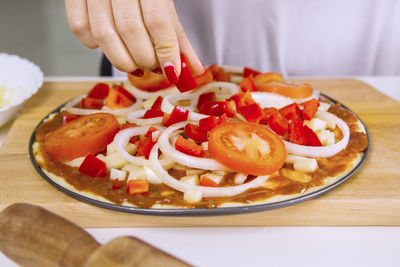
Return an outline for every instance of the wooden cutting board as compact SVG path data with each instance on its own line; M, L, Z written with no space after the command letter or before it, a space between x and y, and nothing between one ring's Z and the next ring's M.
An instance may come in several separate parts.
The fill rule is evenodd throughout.
M31 100L27 103L14 123L0 151L0 210L13 203L24 202L39 205L69 219L83 227L126 227L149 226L254 226L277 225L400 225L400 103L380 93L370 86L360 81L351 79L313 79L307 81L314 87L345 104L359 115L366 125L370 134L370 152L366 161L360 170L345 183L316 199L285 208L269 211L240 215L201 217L166 217L130 214L99 208L74 199L58 190L47 182L35 171L28 157L28 143L31 133L42 118L55 108L71 98L88 91L95 82L47 82Z

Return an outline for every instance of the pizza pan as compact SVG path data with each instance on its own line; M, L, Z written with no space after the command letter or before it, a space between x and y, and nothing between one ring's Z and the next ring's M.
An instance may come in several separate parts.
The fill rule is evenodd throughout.
M63 104L45 117L40 122L36 127L31 136L29 143L29 155L32 163L35 169L45 180L64 193L76 199L99 207L122 212L147 215L170 216L205 216L228 215L241 214L265 211L281 208L293 205L316 198L340 185L355 174L364 163L369 150L370 139L366 126L356 114L356 116L364 128L367 136L368 145L362 156L361 160L343 177L331 184L321 188L315 191L281 201L263 204L251 204L243 206L231 207L220 207L207 209L201 208L188 208L166 209L140 208L131 206L119 205L95 199L82 195L62 186L54 181L42 171L41 167L37 163L34 157L32 146L35 140L36 132L37 128L47 119L50 114L60 111L65 104ZM336 104L338 101L321 93L321 95ZM350 111L350 109L341 104L342 107Z

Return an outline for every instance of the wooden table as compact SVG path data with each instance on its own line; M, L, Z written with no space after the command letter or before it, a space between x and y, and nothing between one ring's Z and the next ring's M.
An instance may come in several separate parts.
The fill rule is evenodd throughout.
M89 90L94 82L46 82L36 95L28 102L14 123L0 151L0 165L2 172L0 179L0 209L16 202L26 202L40 205L70 219L84 227L125 227L148 226L253 226L276 225L400 225L400 175L398 169L400 161L400 103L385 96L363 82L351 79L307 79L312 86L342 102L358 114L367 126L371 138L370 153L363 167L353 177L337 188L316 199L289 207L276 210L240 215L204 217L165 217L129 214L99 208L76 200L57 190L36 173L28 157L28 140L34 128L42 118L52 110L69 99Z

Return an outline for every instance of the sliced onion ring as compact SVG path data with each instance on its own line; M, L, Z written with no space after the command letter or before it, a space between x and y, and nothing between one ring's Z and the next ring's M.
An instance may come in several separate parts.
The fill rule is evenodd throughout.
M143 99L148 99L155 98L159 96L164 96L174 94L178 94L180 93L178 89L175 86L157 91L153 92L149 92L141 90L132 85L129 81L130 80L126 80L123 84L123 87L133 94L136 98Z
M64 110L70 113L75 114L82 115L86 115L103 112L105 113L109 113L115 115L125 115L131 112L139 109L142 108L142 101L141 99L137 99L135 103L133 103L130 107L119 109L87 109L73 107L76 105L81 102L83 98L87 97L87 94L84 94L73 99L67 103L63 109Z
M126 120L127 118L128 122L135 123L139 125L150 125L161 124L163 117L159 117L146 119L142 118L146 112L148 110L136 110L138 111L134 111L126 115Z
M188 155L176 150L171 144L169 140L171 134L172 134L177 130L184 127L189 122L181 122L173 125L169 127L163 132L159 138L158 142L161 150L166 156L183 165L188 166L194 168L208 170L219 170L230 171L230 169L213 159L207 158L201 158Z
M252 92L251 95L256 102L259 103L261 108L272 107L278 108L278 109L290 104L294 103L298 103L299 104L307 101L313 99L319 99L320 92L319 91L314 89L312 94L310 97L301 99L295 99L283 96L278 94L265 92Z
M182 182L176 179L170 175L167 171L163 169L158 158L158 152L159 142L153 148L150 154L149 160L151 161L153 171L161 178L162 182L171 187L179 191L184 192L191 190L198 190L202 192L202 197L228 197L240 194L249 189L259 187L263 185L269 177L269 175L265 176L259 176L250 182L241 185L228 187L209 187L192 185L187 183Z
M350 135L349 127L343 120L332 114L328 112L321 111L317 111L316 116L322 119L328 119L334 121L338 127L339 127L343 134L343 138L338 142L334 144L326 146L318 147L303 146L285 141L283 141L287 148L287 152L293 154L301 156L311 157L315 158L320 157L331 157L335 155L342 150L345 149L349 141Z
M144 134L145 134L151 126L143 126L139 127L134 127L125 129L118 132L113 141L116 151L127 161L134 164L139 165L144 165L148 166L151 164L149 160L143 158L130 155L125 149L131 137ZM174 162L173 160L167 157L160 161L162 166L168 165ZM159 127L157 128L161 129L164 127Z

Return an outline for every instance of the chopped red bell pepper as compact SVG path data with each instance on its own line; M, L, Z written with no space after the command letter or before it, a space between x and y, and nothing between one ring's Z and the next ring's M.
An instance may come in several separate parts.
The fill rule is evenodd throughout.
M252 75L251 75L248 77L243 79L240 84L240 88L245 92L247 91L254 92L252 91L257 91L257 89L254 84L253 82Z
M109 90L109 85L104 83L97 83L91 90L88 94L88 96L86 97L97 99L104 99L108 96Z
M224 112L227 116L231 118L235 116L236 115L235 102L233 100L229 100L227 101L226 102L226 107L224 111Z
M258 71L254 69L248 67L244 67L243 72L243 77L246 78L250 76L251 74L254 78L255 77L261 73L261 72Z
M194 141L186 139L179 135L175 143L175 148L179 151L188 155L189 155L197 157L202 157L204 153L202 146L196 144Z
M224 101L205 101L201 106L199 110L199 113L207 115L220 116L225 113L225 112L227 109L227 103Z
M186 109L180 106L175 106L171 114L164 114L164 118L163 119L162 124L167 127L171 125L182 121L186 121L188 117L189 111Z
M246 91L242 96L239 101L237 105L238 108L240 108L244 106L250 105L254 103L256 103L256 102L251 95L249 91Z
M300 104L300 105L304 107L303 113L302 114L302 118L305 120L311 120L314 116L318 109L319 105L319 101L315 99L312 99L308 101Z
M215 80L218 81L225 81L229 82L230 80L230 75L226 73L224 69L215 64L213 64L207 69L211 70L212 73Z
M145 134L145 137L152 137L152 133L156 131L158 131L158 129L152 126L151 126Z
M133 102L135 102L136 98L127 90L123 87L122 86L118 86L117 88L116 86L116 90L125 96Z
M104 104L104 100L102 99L98 99L87 97L86 98L82 98L81 103L81 107L85 109L100 109L102 108Z
M304 130L307 140L307 146L322 146L322 144L319 139L315 132L306 125L304 125Z
M180 92L184 92L189 91L197 87L196 81L192 73L184 55L181 52L180 56L181 60L181 71L180 76L178 82L176 86Z
M142 118L147 119L151 118L162 117L164 116L164 112L156 110L153 110L151 109L146 111Z
M163 97L159 96L157 98L151 107L151 110L156 111L161 111L161 106L163 101Z
M221 115L218 120L218 124L223 124L227 122L228 122L228 118L226 114L225 113Z
M239 109L238 107L238 111L247 121L257 123L263 118L263 112L261 108L258 104L259 103L252 103L252 104L240 107Z
M133 101L128 97L121 92L121 91L114 87L111 87L107 98L106 105L112 109L119 109L128 107L132 105Z
M280 135L284 135L288 129L289 127L289 122L286 118L281 115L279 111L277 111L277 110L273 112L269 120L269 125L272 130L277 134Z
M106 165L106 163L98 158L92 154L88 154L78 169L80 173L81 173L94 178L99 177L103 177L107 175L108 173Z
M120 179L115 179L112 187L113 190L117 190L121 188L122 186L120 181L118 180Z
M219 185L211 179L206 176L203 175L201 178L200 183L201 186L214 187L218 187Z
M141 141L137 141L136 143L138 147L136 156L143 156L147 159L149 159L149 156L152 149L156 142L153 141L151 136L147 136L149 137L146 137L142 140Z
M244 96L245 93L243 92L239 92L233 95L228 99L226 100L229 101L234 101L237 107L239 106L240 99Z
M80 117L80 115L72 114L64 114L63 117L63 125L67 123Z
M212 70L207 69L204 73L200 75L195 77L195 79L197 86L198 87L202 85L206 84L212 81L213 79L213 75L211 71Z
M195 140L193 141L199 142L201 143L206 141L207 139L207 132L199 130L199 126L190 123L185 126L185 128L186 134L188 138Z
M279 109L279 111L286 119L290 120L294 118L295 117L300 117L301 113L301 111L297 104L298 103L292 103Z
M273 113L279 111L275 108L273 107L269 108L264 108L263 111L263 116L259 123L261 124L268 125L269 123L270 117L271 117Z
M203 103L210 101L215 101L216 97L215 92L206 92L208 93L204 93L200 95L198 101L197 106L197 108L199 111Z
M127 194L131 195L135 194L139 194L148 193L149 191L149 182L146 180L129 180L129 181L127 185Z
M288 137L290 142L301 145L306 145L307 143L307 139L302 121L302 119L298 117L296 117L290 122L289 127L289 135Z
M215 116L211 116L199 120L199 129L204 132L210 131L211 130L219 124L219 118L218 118Z

